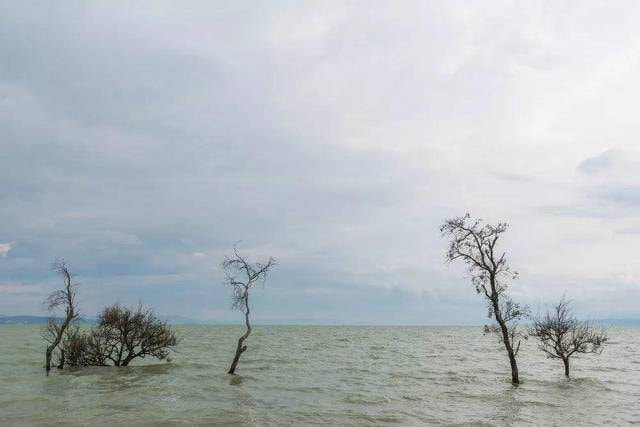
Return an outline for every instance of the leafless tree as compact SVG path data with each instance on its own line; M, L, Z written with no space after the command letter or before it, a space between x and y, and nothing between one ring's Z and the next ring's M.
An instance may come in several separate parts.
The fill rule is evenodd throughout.
M51 293L45 301L48 310L51 314L42 335L47 343L46 352L46 361L45 368L48 373L51 368L51 362L54 352L59 346L64 337L66 332L70 325L79 319L79 313L75 298L75 290L78 285L72 282L72 276L64 260L56 260L51 268L62 277L64 284L62 288ZM58 368L63 368L65 361L65 354L64 349L60 349ZM60 308L64 308L64 318L61 319L55 316Z
M564 362L565 374L569 378L570 357L576 353L587 354L591 353L600 354L604 344L608 339L606 332L603 328L595 326L585 321L579 321L573 314L569 306L570 302L563 297L551 310L547 310L544 316L534 318L528 334L539 339L540 343L538 347L550 358L560 359Z
M481 220L474 220L467 214L464 216L447 219L440 229L442 236L451 239L446 255L448 261L460 260L466 264L473 284L477 292L485 297L488 305L488 318L495 318L496 324L485 326L485 332L496 333L506 349L511 367L512 383L519 384L519 376L516 357L520 348L520 339L527 336L519 332L518 325L519 320L528 314L528 308L513 301L506 292L509 281L517 278L517 273L512 271L508 264L505 252L500 252L497 247L498 240L508 227L507 223L498 223L497 225L483 224Z
M77 366L128 366L133 359L151 356L161 360L166 359L171 351L177 344L177 338L175 333L166 323L159 320L151 309L145 309L140 305L134 310L117 304L105 308L99 316L97 327L86 333L82 333L77 330L71 332L65 342L66 350L70 365Z
M226 258L222 263L222 267L225 273L225 283L233 288L232 307L243 312L245 316L246 332L239 338L234 358L228 373L234 374L241 355L248 347L243 343L251 333L249 297L250 291L256 283L265 283L268 273L276 264L276 260L270 257L268 261L264 263L250 263L244 257L240 255L236 247L234 247L234 256L230 258Z

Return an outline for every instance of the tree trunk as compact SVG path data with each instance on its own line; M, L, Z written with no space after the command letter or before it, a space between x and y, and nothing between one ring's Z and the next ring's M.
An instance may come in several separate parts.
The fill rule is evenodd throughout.
M512 383L515 384L519 384L519 374L515 355L510 345L507 349L509 357L511 367L512 377Z
M120 366L127 367L129 364L136 356L135 354L131 353L129 353L122 361Z
M61 353L59 363L57 367L59 369L63 369L65 361L65 354L64 350L61 350Z
M565 376L568 377L569 377L569 359L567 358L563 358L565 359L562 359L564 364L565 372Z
M238 343L234 359L228 372L230 374L234 374L241 354L247 349L247 346L242 345L245 338L244 334L239 340Z
M47 347L46 352L46 364L45 366L47 374L51 368L51 359L54 351L63 339L64 333L74 317L74 311L67 309L67 312L65 320L58 330L56 331L56 335L53 342ZM61 356L64 358L64 355Z
M51 362L52 354L54 346L48 346L46 350L46 364L45 366L47 374L51 369Z
M512 381L513 384L519 384L519 375L515 353L513 349L511 341L509 337L508 330L506 324L500 316L496 316L496 321L498 322L502 332L503 340L505 347L507 351L510 364L511 367Z
M516 358L509 334L508 327L501 314L499 307L499 303L495 285L495 280L492 276L491 280L492 296L491 300L496 321L499 325L502 334L503 342L507 351L510 364L513 384L519 384L519 375Z
M46 364L45 366L47 374L51 369L51 361L54 351L60 343L62 339L62 336L68 324L68 321L65 322L57 333L52 344L47 347L46 352Z
M243 345L244 342L251 332L251 328L249 320L249 311L250 313L248 302L248 294L245 302L246 308L245 315L245 319L247 330L244 335L239 338L235 355L232 363L230 368L228 372L230 374L234 374L241 355L247 348L247 346Z

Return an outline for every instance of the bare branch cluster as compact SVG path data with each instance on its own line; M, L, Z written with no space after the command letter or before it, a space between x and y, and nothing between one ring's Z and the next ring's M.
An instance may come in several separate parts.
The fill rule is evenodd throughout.
M565 374L569 376L569 358L576 353L587 354L600 354L608 338L605 330L585 321L579 321L573 314L569 306L571 302L563 298L542 316L534 318L529 331L530 335L538 338L540 342L538 346L549 358L561 359L565 365Z
M259 262L255 263L248 262L238 251L234 246L234 256L230 258L226 258L222 263L222 267L225 275L225 282L232 287L232 307L245 313L248 309L248 302L249 290L257 283L265 284L269 270L276 265L276 260L270 257L267 262L263 263Z
M468 213L463 216L447 219L440 229L443 237L448 237L450 241L446 254L446 258L449 262L459 259L466 264L477 292L490 297L489 283L492 275L497 282L496 291L500 293L504 292L508 285L507 280L517 278L517 272L513 272L508 264L505 252L498 252L496 245L500 236L509 228L507 223L498 223L497 225L483 224L481 219L472 220Z
M52 292L45 301L48 311L53 311L61 306L65 306L65 313L75 308L75 289L77 288L77 284L72 283L72 276L64 259L54 261L51 269L63 278L64 286L62 289ZM77 316L77 313L73 313Z
M85 334L76 329L70 332L65 339L64 347L67 355L67 364L74 366L127 366L133 359L151 356L161 360L166 359L172 349L177 343L177 338L174 331L164 322L158 319L151 309L146 309L139 305L135 311L117 304L104 308L98 319L98 326Z
M62 345L66 355L68 366L108 366L107 356L109 355L109 349L105 341L101 338L99 329L93 329L87 332L82 332L78 326L69 330L65 337Z

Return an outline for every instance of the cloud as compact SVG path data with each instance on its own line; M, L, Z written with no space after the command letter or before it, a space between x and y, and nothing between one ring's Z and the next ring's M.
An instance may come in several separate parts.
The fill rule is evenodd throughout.
M595 196L604 201L614 204L620 205L624 207L640 207L640 186L635 187L616 187L600 190L595 193Z
M0 290L3 294L12 295L29 295L33 296L38 294L42 290L38 288L38 287L20 284L14 283L0 283Z
M599 155L586 159L580 163L577 169L582 173L591 174L608 171L608 170L623 162L624 158L624 154L622 152L615 150L609 150Z
M609 217L628 217L636 214L635 208L640 207L640 182L637 178L637 171L640 166L640 154L635 147L631 149L610 149L597 156L586 159L579 164L578 169L587 179L581 183L588 198L600 214Z
M9 281L42 287L45 294L59 284L49 268L53 258L65 256L80 280L84 311L89 315L107 301L137 302L141 298L163 313L205 318L219 312L228 315L228 291L222 287L218 263L236 242L255 259L275 255L282 262L257 300L272 319L301 318L394 322L394 312L400 322L458 322L484 318L484 307L475 297L462 268L444 265L439 225L445 217L469 211L488 220L507 220L512 225L504 243L523 278L513 289L533 301L551 281L560 294L584 282L599 296L598 280L607 281L610 301L628 299L635 289L627 284L624 292L611 291L640 248L631 234L618 231L637 229L637 118L633 110L640 93L637 77L640 45L633 37L640 11L635 2L616 9L597 2L582 3L580 8L553 4L384 4L332 3L266 4L257 9L247 1L213 5L199 1L190 9L159 1L152 5L76 4L61 2L42 8L17 3L3 9L0 21L0 121L2 129L0 236L13 244L0 259L0 274ZM26 314L35 309L31 300L11 298L7 308Z

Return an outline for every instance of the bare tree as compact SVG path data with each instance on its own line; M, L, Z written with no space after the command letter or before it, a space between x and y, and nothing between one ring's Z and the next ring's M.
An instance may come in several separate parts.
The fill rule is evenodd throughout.
M166 359L178 340L174 332L168 325L157 318L151 309L144 309L140 304L135 311L117 304L105 308L99 316L97 327L86 333L81 333L77 330L71 332L65 342L65 348L68 355L69 364L75 366L107 366L111 363L115 366L128 366L133 359L151 356L161 360Z
M72 283L72 276L64 260L56 260L51 268L63 278L64 285L62 289L52 292L45 301L45 303L51 315L43 332L43 337L48 344L46 350L46 363L45 368L48 373L51 368L51 362L54 352L59 346L65 335L65 333L71 324L79 319L79 315L78 308L75 301L75 290L78 284ZM65 361L65 354L64 349L60 349L58 368L63 368ZM56 318L56 312L60 307L64 307L64 319Z
M498 251L497 244L500 237L507 229L508 225L502 222L496 225L482 224L481 220L472 220L468 213L464 216L447 219L440 229L443 236L451 239L446 255L449 262L459 259L466 264L473 284L477 292L485 297L488 305L488 318L495 318L496 324L485 326L485 332L496 333L506 349L511 367L512 379L512 384L519 384L519 376L516 357L520 348L520 338L525 337L517 328L519 320L528 314L528 308L513 301L506 293L509 281L517 278L517 273L512 271L507 262L506 253Z
M534 318L528 333L540 340L539 348L550 358L560 359L564 362L565 374L569 378L569 358L576 353L587 354L591 353L600 354L604 344L608 339L606 332L603 328L597 327L585 321L579 321L573 314L569 306L570 302L563 297L551 310L547 310L544 316Z
M230 258L226 258L222 263L222 267L225 273L226 278L225 283L233 288L232 307L243 312L245 316L246 332L239 338L234 359L228 372L233 375L241 355L248 347L243 343L251 333L250 317L249 294L253 286L257 283L265 283L268 273L276 264L276 260L270 257L268 261L264 263L250 263L244 257L240 255L236 247L234 247L234 256Z

